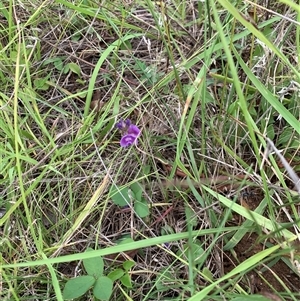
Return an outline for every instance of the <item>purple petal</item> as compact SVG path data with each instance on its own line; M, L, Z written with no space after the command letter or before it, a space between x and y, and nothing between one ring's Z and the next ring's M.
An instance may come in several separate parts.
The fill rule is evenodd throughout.
M131 124L128 129L127 132L128 134L133 135L137 137L139 136L141 132L139 128L135 125Z
M135 144L136 146L137 142L138 136L129 134L124 135L121 139L120 142L121 147L127 147L133 145L131 144Z
M127 128L128 127L131 125L131 121L128 119L127 118L124 122Z
M123 127L123 120L122 119L117 123L116 122L115 127L119 129L120 131Z
M120 130L127 130L129 127L131 123L132 122L128 119L127 119L124 121L123 119L119 119L121 120L117 123L116 123L115 127L119 129Z

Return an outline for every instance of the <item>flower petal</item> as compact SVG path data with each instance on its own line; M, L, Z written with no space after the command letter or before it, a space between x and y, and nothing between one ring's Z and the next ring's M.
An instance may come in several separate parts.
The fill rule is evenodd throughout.
M119 119L121 120L119 122L115 124L115 127L121 130L123 127L123 121L124 123L123 119Z
M131 121L128 119L127 118L124 122L127 128L128 127L131 125Z
M128 128L127 133L131 135L133 135L137 137L139 136L141 132L139 128L135 125L131 124Z
M115 124L115 127L119 129L120 130L126 130L130 127L131 123L132 122L128 119L124 120L122 119L121 118L119 122Z
M121 138L120 143L121 147L127 147L132 145L133 144L137 145L137 141L138 137L135 135L127 134L125 135Z

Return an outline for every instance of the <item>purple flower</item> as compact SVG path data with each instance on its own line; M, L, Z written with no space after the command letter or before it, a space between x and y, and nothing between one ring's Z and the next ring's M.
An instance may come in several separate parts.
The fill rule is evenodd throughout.
M128 119L125 120L125 122L122 118L115 126L117 128L121 131L123 135L120 141L121 148L122 147L127 147L133 145L137 145L138 139L141 133L140 129L137 126L133 124L130 123L132 122Z
M137 142L138 136L133 135L129 134L124 135L121 139L120 142L121 147L126 147L130 146L134 144L135 145L137 145Z
M114 126L120 130L126 130L130 127L131 123L132 122L128 119L125 120L121 119L120 120L120 121Z
M128 134L133 135L138 137L139 136L141 132L137 126L132 124L131 124L128 129L127 132Z

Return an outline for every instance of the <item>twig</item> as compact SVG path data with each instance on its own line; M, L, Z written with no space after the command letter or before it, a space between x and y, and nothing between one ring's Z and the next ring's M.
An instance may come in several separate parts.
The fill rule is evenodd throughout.
M270 152L269 151L270 147L276 153L282 163L289 175L292 180L293 181L298 192L300 195L300 179L287 161L277 148L275 146L273 142L268 138L266 138L267 140L268 146L266 152L266 156L268 156Z

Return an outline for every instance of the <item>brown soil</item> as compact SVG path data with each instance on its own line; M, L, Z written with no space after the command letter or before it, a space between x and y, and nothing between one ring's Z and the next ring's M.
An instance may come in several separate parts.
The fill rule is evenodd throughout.
M271 299L269 300L277 300L275 297L271 298L275 292L285 292L287 287L291 292L299 294L298 297L300 298L300 276L293 272L282 259L274 262L264 262L253 270L246 274L241 283L246 288L250 288L252 293L260 293ZM234 249L234 257L231 252L226 252L227 258L224 256L224 272L227 273L236 267L239 263L243 262L252 256L267 248L266 245L270 240L264 239L256 233L249 233L243 237L241 241L238 243ZM241 195L240 200L241 205L252 210L254 210L259 204L262 199L263 195L261 191L257 190L252 192ZM298 248L294 246L291 249L291 253L284 254L285 259L291 259L292 254L298 253ZM241 221L241 217L235 216L235 220ZM273 293L271 290L272 287Z
M282 292L286 290L280 281L292 292L296 293L300 293L300 277L291 271L291 270L281 259L274 264L272 264L267 268L269 262L266 262L255 269L249 272L241 282L244 287L250 287L252 293L259 293L270 292L270 287L272 287L275 292ZM236 255L235 259L229 252L225 252L228 255L227 260L224 256L224 268L225 273L231 271L235 266L264 249L264 245L258 241L260 237L255 233L246 235L237 245L234 249ZM276 279L276 275L280 280Z

